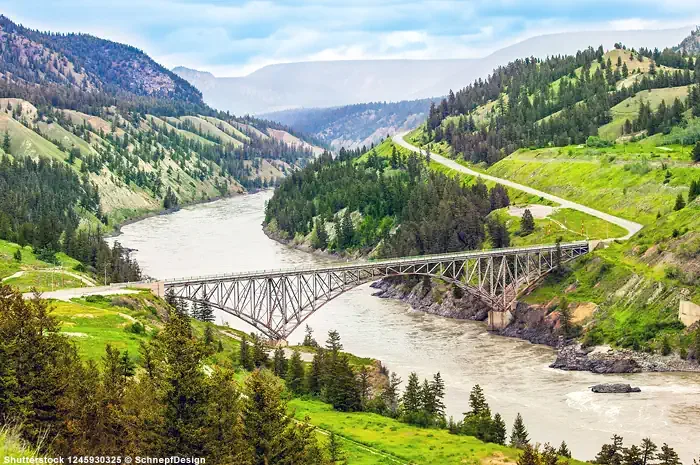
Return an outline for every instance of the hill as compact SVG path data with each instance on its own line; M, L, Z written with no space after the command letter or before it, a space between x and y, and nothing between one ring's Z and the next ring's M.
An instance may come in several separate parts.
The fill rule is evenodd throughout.
M305 134L312 134L336 150L342 147L349 149L371 146L380 142L389 135L403 131L413 129L425 120L431 102L439 99L424 99L418 100L395 102L378 102L350 105L341 107L325 108L294 109L271 113L261 114L262 117L279 122Z
M33 247L45 262L58 264L55 252L63 252L78 260L82 269L105 271L103 231L110 230L126 220L188 204L271 186L324 151L288 128L277 123L250 117L237 117L213 109L204 104L199 91L137 49L87 35L42 33L15 24L0 16L0 203L0 238ZM137 279L141 272L128 258L128 252L116 250L130 264L106 279ZM27 283L37 276L26 272L20 281Z
M669 47L678 44L691 27L677 29L628 31L591 31L537 36L499 50L485 57L471 59L419 60L363 60L289 63L266 66L246 76L238 77L217 77L210 73L179 67L172 70L203 92L204 100L214 107L243 114L259 114L298 108L335 107L368 102L396 102L407 100L430 98L446 94L448 89L457 89L479 78L485 78L494 68L521 57L532 56L540 58L562 54L572 54L589 46L612 48L615 42L621 41L632 47Z

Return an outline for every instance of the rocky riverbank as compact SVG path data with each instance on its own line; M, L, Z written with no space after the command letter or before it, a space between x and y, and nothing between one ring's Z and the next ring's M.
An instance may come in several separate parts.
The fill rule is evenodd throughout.
M557 357L550 367L573 371L589 371L595 373L625 373L687 371L700 372L700 365L694 361L683 360L677 354L665 356L603 346L584 348L577 342L567 342L561 332L559 322L559 312L545 305L531 305L520 303L515 310L512 323L504 329L498 332L499 335L523 339L536 344L543 344L557 349ZM394 278L381 280L371 285L378 291L373 295L382 298L391 298L403 301L411 305L416 310L448 318L484 321L488 318L488 307L476 298L460 291L449 285L418 278Z

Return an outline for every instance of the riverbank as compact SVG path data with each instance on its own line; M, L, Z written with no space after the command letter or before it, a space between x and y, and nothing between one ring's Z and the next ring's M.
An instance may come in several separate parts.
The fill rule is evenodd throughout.
M700 364L693 361L683 360L676 354L666 356L623 349L617 349L607 345L585 348L578 342L565 339L561 331L558 312L553 310L550 306L519 303L513 315L513 320L509 326L493 333L503 336L523 339L535 344L546 345L556 350L556 359L549 367L569 371L587 371L600 374L655 372L700 372ZM488 307L477 298L452 286L423 279L406 278L398 279L386 279L373 283L371 287L378 290L373 295L380 298L400 300L410 305L414 310L447 318L485 322L488 317Z

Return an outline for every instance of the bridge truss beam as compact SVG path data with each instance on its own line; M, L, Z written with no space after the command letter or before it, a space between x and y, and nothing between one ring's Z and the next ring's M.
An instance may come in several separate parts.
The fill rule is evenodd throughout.
M510 308L522 290L529 287L560 264L574 259L589 252L588 242L577 242L557 245L522 248L498 249L487 251L425 256L390 260L375 261L314 268L281 270L188 278L164 281L164 289L180 299L195 303L205 303L237 317L256 328L272 340L284 340L311 315L324 305L349 290L365 283L396 276L427 276L451 283L478 297L495 311L504 311Z

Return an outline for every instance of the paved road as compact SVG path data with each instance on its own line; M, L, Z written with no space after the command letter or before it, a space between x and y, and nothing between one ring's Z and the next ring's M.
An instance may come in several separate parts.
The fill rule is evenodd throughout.
M628 231L627 235L614 239L626 240L639 231L643 226L635 222L620 218L565 199L533 188L504 179L475 171L457 163L453 160L449 159L437 154L430 152L431 159L453 170L486 180L492 181L560 204L562 208L567 208L574 209L622 227ZM403 139L407 132L397 133L392 139L395 143L409 150L420 153L421 149L410 144Z

